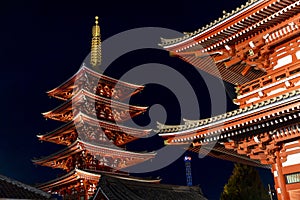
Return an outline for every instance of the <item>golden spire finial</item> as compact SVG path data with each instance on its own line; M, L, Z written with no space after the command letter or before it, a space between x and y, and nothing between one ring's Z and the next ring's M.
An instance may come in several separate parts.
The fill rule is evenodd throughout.
M90 62L93 67L95 67L101 64L101 41L100 26L98 24L98 16L95 16L95 24L92 29L92 36L91 53L91 58Z

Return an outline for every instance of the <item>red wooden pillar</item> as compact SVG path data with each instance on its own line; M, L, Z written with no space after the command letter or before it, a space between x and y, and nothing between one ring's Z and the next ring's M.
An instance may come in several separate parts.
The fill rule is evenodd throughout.
M282 171L282 165L281 160L279 155L280 151L281 150L277 150L275 153L276 159L276 163L274 165L277 172L277 178L276 176L278 187L280 188L278 192L278 188L277 190L277 195L279 200L290 200L288 192L287 193L285 178Z
M88 192L90 185L88 181L85 181L84 186L85 194L85 198L83 199L88 200L89 198L89 193Z

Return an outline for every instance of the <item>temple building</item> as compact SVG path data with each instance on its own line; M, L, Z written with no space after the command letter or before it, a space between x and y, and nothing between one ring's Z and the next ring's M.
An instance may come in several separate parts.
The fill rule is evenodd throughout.
M75 75L56 88L48 92L48 96L63 100L62 104L50 111L43 114L45 118L59 121L64 123L62 126L43 135L38 135L39 140L54 143L65 146L62 150L45 157L38 159L32 161L36 164L64 170L66 174L55 179L39 185L38 188L43 190L49 193L62 195L66 199L91 199L103 174L108 174L112 175L116 178L121 178L133 181L152 183L157 183L161 180L155 179L144 180L129 176L129 174L121 171L122 169L145 161L154 158L156 152L142 152L142 153L127 151L124 149L126 144L140 137L147 136L151 130L145 130L127 127L120 124L133 117L145 112L148 107L129 105L122 103L123 100L143 90L143 86L136 85L120 81L96 72L95 67L101 64L101 51L100 28L98 24L98 19L96 16L96 23L93 29L93 34L90 66L84 64ZM106 198L103 194L100 199Z
M158 124L159 134L164 138L167 145L191 144L189 150L202 153L206 151L214 157L271 169L274 176L275 186L279 200L295 200L300 198L300 126L298 117L300 117L300 27L300 0L249 0L246 4L230 12L224 12L222 17L192 33L185 33L183 37L171 39L162 39L161 46L173 55L178 57L198 68L220 78L225 81L236 85L236 97L233 102L240 108L207 119L185 120L183 125L172 125ZM214 147L210 152L209 144L217 141ZM209 59L212 59L216 67L210 65Z

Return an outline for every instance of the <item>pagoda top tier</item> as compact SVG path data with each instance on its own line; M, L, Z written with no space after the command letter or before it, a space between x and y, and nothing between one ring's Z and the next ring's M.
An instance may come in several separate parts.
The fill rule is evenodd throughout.
M121 81L99 73L87 67L83 64L79 71L66 81L59 86L47 92L48 95L62 100L67 100L71 98L75 95L81 90L84 89L94 94L108 98L116 100L123 100L143 90L144 86L136 85Z

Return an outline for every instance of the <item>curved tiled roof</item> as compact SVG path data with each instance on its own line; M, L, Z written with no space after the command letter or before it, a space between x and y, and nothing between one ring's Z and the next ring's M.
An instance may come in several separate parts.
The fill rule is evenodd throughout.
M197 200L206 200L202 193L200 188L197 186L183 186L154 183L132 180L127 180L107 175L102 175L98 185L98 188L93 200L99 200L104 198L107 199L112 199L135 200L147 200L158 199L171 200L178 199L185 200L185 199L192 200L190 199Z
M95 173L84 170L82 170L75 168L75 169L66 174L55 179L49 181L41 184L37 187L44 190L53 192L52 189L52 188L61 186L72 182L76 182L77 180L82 179L98 181L100 177L100 174Z
M62 104L51 110L47 112L42 113L42 115L46 118L50 118L61 121L72 121L68 118L69 119L61 118L52 118L52 116L59 115L64 112L70 111L74 111L76 107L80 108L84 111L84 106L80 106L89 104L86 102L88 102L95 105L95 103L104 104L108 106L113 109L114 108L126 111L128 111L128 116L127 114L124 118L119 120L115 119L113 120L120 121L126 120L130 117L146 111L148 107L142 106L137 106L131 105L117 101L105 98L82 89L82 90L75 95L70 99L66 101ZM72 119L74 113L72 112Z
M219 24L231 17L243 11L251 6L256 3L263 0L251 0L243 4L230 12L223 11L223 16L204 26L193 32L185 33L183 37L176 38L172 39L169 39L161 38L161 46L165 46L175 44L185 40L189 38L191 38L214 26Z
M93 118L85 114L80 112L69 122L52 131L47 133L43 135L37 135L38 139L43 141L56 142L55 138L62 136L65 134L67 135L71 132L75 133L77 138L78 136L77 128L82 125L86 125L88 127L100 127L103 129L107 129L109 130L118 132L128 134L128 136L136 137L136 139L141 137L145 137L151 133L152 129L143 129L128 127L107 121L96 119ZM61 143L66 145L70 143L70 141L65 140L67 141L60 141Z
M298 13L300 2L296 0L272 0L268 1L260 0L252 0L229 13L224 12L224 15L217 20L191 33L186 33L181 37L173 39L167 39L161 38L161 46L172 51L181 52L189 50L201 50L204 52L219 48L230 42L234 44L244 38L254 34L254 32L260 32L271 27L275 24L284 21L292 16L297 15Z
M292 91L264 101L256 103L252 105L237 109L226 113L209 118L205 119L197 120L188 120L184 119L185 123L184 125L165 125L157 122L157 128L158 128L157 132L162 136L164 136L163 132L164 133L171 133L183 131L198 128L209 125L213 123L217 123L228 118L237 116L245 114L248 112L253 111L255 110L274 103L279 102L282 100L296 96L294 95L300 96L300 89L299 89Z
M153 158L156 154L156 152L137 152L127 151L117 147L113 145L109 146L101 144L101 146L88 143L89 142L82 141L78 138L75 142L67 147L48 156L40 158L41 159L34 159L33 162L39 164L43 163L50 162L59 158L60 159L67 157L71 154L77 153L85 150L89 152L93 155L95 154L100 155L123 155L124 157L140 159L145 159L145 160Z
M85 66L84 62L82 66L71 78L70 78L57 87L47 92L48 95L59 99L66 100L68 100L58 95L56 95L62 91L60 90L67 90L67 88L72 87L70 88L74 87L74 83L79 80L80 77L87 77L87 75L91 75L91 76L108 83L111 85L116 85L116 83L118 87L123 87L129 89L132 93L132 95L144 89L144 86L125 82L121 80L118 80L95 71ZM124 99L130 96L128 93L129 96L125 96L120 99ZM75 93L70 96L72 96L76 95L76 93Z
M4 176L0 174L0 198L7 199L50 199L51 195L33 187L20 182Z

